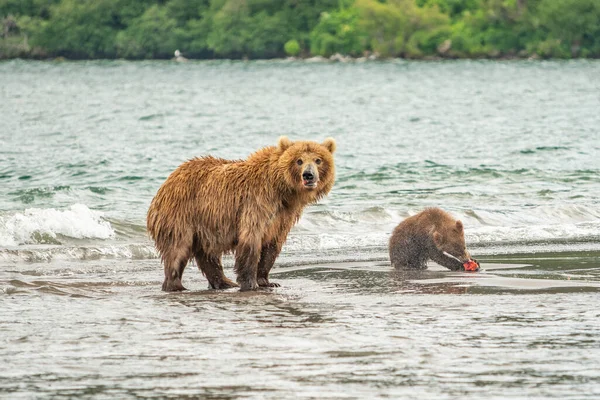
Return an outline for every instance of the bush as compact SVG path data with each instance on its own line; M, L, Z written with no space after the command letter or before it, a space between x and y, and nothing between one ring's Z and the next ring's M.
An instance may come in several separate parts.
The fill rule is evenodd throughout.
M205 18L201 19L191 19L186 21L184 25L176 28L173 33L173 39L175 43L175 48L180 49L188 57L203 58L215 56L209 48L206 39L210 30L210 21Z
M360 24L367 34L371 48L382 56L393 57L404 55L409 56L420 56L424 54L434 54L438 46L450 36L450 25L448 16L440 12L437 6L417 7L413 0L391 0L386 3L381 3L375 0L357 0L356 5L360 15Z
M209 18L211 22L210 31L207 37L207 45L216 55L226 57L271 57L281 54L286 35L286 23L282 11L271 14L266 9L253 9L253 2L249 1L242 2L235 0L218 0L211 6L211 14Z
M329 56L335 53L340 53L346 55L358 55L362 53L365 47L365 36L358 23L358 10L354 8L350 8L330 12L323 12L320 17L319 22L312 31L310 35L311 49L311 53L315 55Z
M452 24L452 49L449 54L460 57L493 57L510 54L516 54L524 50L528 39L524 32L524 28L529 23L527 14L518 5L517 1L489 0L480 4L477 9L464 12L461 19ZM535 28L531 27L530 31L535 33Z
M72 58L87 58L116 57L115 39L117 32L113 27L113 17L107 1L82 2L77 0L62 0L59 4L50 7L50 20L40 20L36 23L32 23L29 27L32 44L40 46L52 54Z
M547 40L537 43L533 50L537 54L542 57L547 58L570 58L570 52L567 45L563 43L558 39L547 39Z
M443 13L448 15L453 18L459 18L466 11L472 11L477 9L480 5L481 1L479 0L416 0L416 4L420 7L427 7L436 6Z
M405 55L408 57L420 57L424 55L433 55L437 54L439 46L450 37L450 29L447 25L430 31L422 30L418 31L411 35L405 47Z
M166 8L153 5L145 11L143 15L131 21L130 25L124 30L118 33L116 40L117 53L119 57L130 58L167 58L172 57L174 51L177 47L174 34L176 23L175 19L168 17Z
M300 46L297 40L293 39L285 43L284 48L285 53L289 56L295 56L299 54L300 50Z
M586 49L596 49L600 47L600 1L596 0L542 0L538 7L538 13L541 26L549 32L549 38L538 45L538 51L545 55L556 56L566 51L576 57L582 47Z
M26 16L47 18L49 14L50 5L51 6L60 2L60 0L0 0L0 18L10 15L17 16Z

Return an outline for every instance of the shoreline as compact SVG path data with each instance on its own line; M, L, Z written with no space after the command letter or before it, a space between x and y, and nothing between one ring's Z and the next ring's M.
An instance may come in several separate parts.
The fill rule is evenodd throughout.
M290 293L301 287L320 292L320 282L338 287L335 283L364 292L420 294L495 294L512 293L529 294L533 293L546 294L585 292L600 292L600 250L592 252L576 252L518 255L496 255L477 257L482 266L480 272L451 271L430 261L426 269L393 269L388 261L364 260L339 260L322 258L318 260L302 260L277 262L270 275L272 279L282 285L280 289L241 293L237 290L213 290L207 288L207 281L192 263L188 264L185 275L187 291L181 294L167 294L175 296L225 297L275 295ZM65 293L73 295L85 293L90 287L118 289L138 287L134 290L151 291L156 295L166 295L159 290L162 277L162 265L158 259L101 259L73 260L58 259L41 263L0 263L0 293L10 294L20 290L35 290L39 287L53 286ZM224 260L224 272L229 277L235 276L231 260Z
M88 262L107 261L122 262L158 260L159 256L152 243L118 242L112 241L105 243L93 243L78 245L41 244L18 246L0 247L0 265L16 264L39 264L59 262ZM515 259L543 257L548 258L559 258L569 255L575 257L592 255L600 259L600 243L593 240L576 240L566 241L541 241L529 243L467 243L468 248L476 259ZM277 265L284 267L300 264L305 265L317 265L325 263L345 263L362 262L389 263L388 250L386 246L371 246L365 245L358 249L342 248L320 249L308 257L303 252L296 250L286 251L285 247L277 261ZM233 257L229 254L224 256L223 265L228 266L233 266Z
M515 55L487 56L474 57L444 56L402 57L382 57L375 55L356 57L344 55L337 53L329 57L318 56L300 57L248 58L249 57L233 58L186 58L182 59L170 58L149 58L145 59L129 58L69 58L61 56L51 57L41 57L37 56L27 57L15 56L17 57L3 57L0 54L0 62L17 60L24 61L55 62L123 61L130 62L143 62L154 61L180 63L217 62L293 62L316 63L354 63L377 62L395 62L399 61L408 62L413 61L417 62L464 61L562 61L585 60L600 60L600 57L572 57L568 58L546 57L542 57L536 54L523 56Z

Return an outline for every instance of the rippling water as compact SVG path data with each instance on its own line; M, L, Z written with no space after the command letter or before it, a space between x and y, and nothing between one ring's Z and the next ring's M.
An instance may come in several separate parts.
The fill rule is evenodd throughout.
M385 62L354 64L287 62L75 62L65 63L9 61L0 65L0 397L140 397L273 398L462 397L594 398L600 396L598 314L595 305L600 284L600 63L596 61L550 62ZM190 293L169 295L159 292L162 270L144 230L145 211L158 187L177 165L192 157L210 153L224 158L243 158L259 147L274 144L282 133L296 139L337 138L337 182L329 198L309 208L290 235L273 275L284 287L253 294L205 291L206 282L191 264L185 275ZM428 206L441 206L464 221L468 245L486 269L482 274L451 273L437 267L414 275L393 274L387 261L387 239L396 223ZM226 259L227 274L233 277L230 258Z

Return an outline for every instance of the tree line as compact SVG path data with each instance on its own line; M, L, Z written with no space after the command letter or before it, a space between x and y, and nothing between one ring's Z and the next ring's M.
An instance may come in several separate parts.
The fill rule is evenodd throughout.
M496 58L501 57L600 58L600 0L0 0L0 58L38 58L61 57L72 59L120 58L133 59L170 59L177 48L188 58L271 58L289 56L301 57L342 55L356 57L367 56L417 58Z

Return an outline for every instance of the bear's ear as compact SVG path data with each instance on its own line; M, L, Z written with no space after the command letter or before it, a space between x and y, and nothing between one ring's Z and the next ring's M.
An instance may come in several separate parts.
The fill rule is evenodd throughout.
M334 139L330 137L326 139L325 140L322 144L322 145L328 149L330 153L334 153L336 149L336 143Z
M433 236L434 244L439 247L440 246L443 244L443 236L437 231L436 230L433 234Z
M283 151L287 150L293 143L287 136L281 136L278 141L278 148Z
M463 228L463 225L461 221L459 219L456 223L456 230L457 228L458 232L462 232Z

